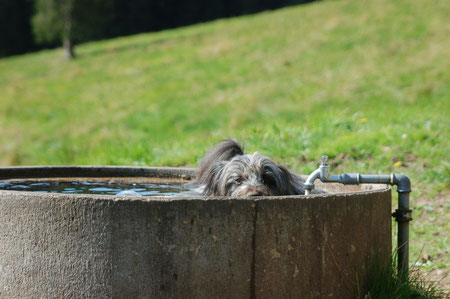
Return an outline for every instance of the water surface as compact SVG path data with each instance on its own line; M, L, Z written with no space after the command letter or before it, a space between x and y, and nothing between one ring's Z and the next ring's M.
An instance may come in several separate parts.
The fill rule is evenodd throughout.
M33 192L50 193L93 194L101 194L116 195L125 191L131 195L135 192L142 196L172 196L183 191L187 191L188 190L180 184L152 183L111 181L75 181L37 180L13 180L9 181L0 181L0 190L29 191Z

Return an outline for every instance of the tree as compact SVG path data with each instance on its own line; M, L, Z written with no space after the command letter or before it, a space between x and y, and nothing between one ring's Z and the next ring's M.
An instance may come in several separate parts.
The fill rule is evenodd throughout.
M64 48L65 58L70 59L75 57L74 48L75 44L81 42L101 37L107 23L112 14L112 8L113 0L35 0L35 14L32 19L33 31L36 39L38 43L47 42L62 42Z

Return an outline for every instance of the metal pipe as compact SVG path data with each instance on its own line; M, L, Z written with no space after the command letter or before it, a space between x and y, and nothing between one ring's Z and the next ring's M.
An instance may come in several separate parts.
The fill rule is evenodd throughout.
M411 184L409 178L403 174L377 175L367 175L356 173L346 173L339 175L330 175L328 160L328 156L322 156L321 163L318 169L309 175L305 183L305 194L310 195L315 186L314 181L319 178L323 183L332 182L354 185L358 185L362 183L396 185L398 194L398 208L392 215L398 223L398 241L397 245L398 255L398 270L401 275L406 276L408 275L409 263L409 223L412 219L412 211L409 206L409 198L411 190Z
M318 178L322 181L326 180L329 176L329 167L327 161L328 163L328 156L322 156L321 164L320 164L319 168L314 171L314 172L310 174L305 182L305 195L307 195L311 194L312 190L315 188L314 181Z
M396 220L398 224L398 241L397 245L398 255L398 268L399 272L406 276L408 275L409 261L409 223L412 219L412 211L410 208L409 203L411 188L411 184L409 179L407 176L400 174L392 174L392 184L397 186L398 198L398 208L392 215Z
M305 188L305 195L310 195L315 186L314 183L314 181L318 178L320 174L320 170L318 169L311 173L307 179L304 184Z

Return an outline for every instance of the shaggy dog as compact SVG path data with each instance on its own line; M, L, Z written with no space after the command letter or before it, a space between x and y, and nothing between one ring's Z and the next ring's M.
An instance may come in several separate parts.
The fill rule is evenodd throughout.
M267 157L263 156L256 152L253 154L244 154L243 149L238 142L232 139L229 139L224 141L209 152L205 156L199 163L199 168L196 179L193 183L195 192L205 196L228 196L239 197L262 196L293 195L303 195L305 192L303 181L299 176L290 172L282 166L276 163Z

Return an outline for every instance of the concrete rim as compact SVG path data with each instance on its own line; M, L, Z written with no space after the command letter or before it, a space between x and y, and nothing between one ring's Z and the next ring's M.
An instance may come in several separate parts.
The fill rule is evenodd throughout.
M183 182L187 183L195 178L196 168L171 167L145 167L123 166L12 166L10 167L0 167L0 180L38 178L100 178L104 177L119 178L123 177L130 178L157 178L178 179ZM100 194L89 194L89 197L93 197L105 199L112 199L115 201L123 201L138 200L142 201L155 200L183 200L187 199L206 200L228 200L236 198L224 196L203 197L199 196L172 196L130 197L124 198L120 196ZM256 201L263 200L276 200L282 198L301 198L306 197L325 198L331 194L338 193L342 195L360 193L375 193L382 192L392 187L385 185L373 185L365 184L372 188L368 190L360 190L337 192L332 192L325 194L297 195L281 196L271 196L251 198L238 198L241 200ZM87 196L87 194L75 194L45 193L46 195L70 197L77 198ZM0 194L6 194L10 192L27 194L32 193L39 197L41 194L29 191L14 191L0 190ZM316 181L316 183L326 190L326 185L330 186L333 185L339 188L346 188L346 186L341 184L326 184Z
M66 177L146 177L169 178L176 178L190 180L195 176L196 169L192 168L164 167L144 167L122 166L13 166L9 167L0 167L0 179L27 178L43 178Z

